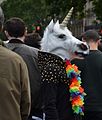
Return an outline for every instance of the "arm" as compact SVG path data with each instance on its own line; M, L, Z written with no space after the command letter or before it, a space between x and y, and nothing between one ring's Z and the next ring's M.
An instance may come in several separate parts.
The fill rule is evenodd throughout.
M21 68L21 109L20 107L21 111L21 114L22 120L27 120L28 116L30 112L31 103L30 92L30 87L28 73L27 67L25 63L23 62L25 61L22 61Z
M55 70L54 72L55 65L52 64L49 66L50 65L46 66L46 70L44 67L45 70L41 73L43 74L43 78L42 79L44 80L42 84L42 89L43 103L44 110L45 116L45 120L59 120L58 116L58 112L56 104L57 102L57 83L54 82L55 78L56 74L55 76Z
M42 93L43 97L43 103L45 116L45 120L59 120L58 116L58 112L56 106L56 104L57 100L56 102L57 88L57 84L53 83L48 83L46 80L44 83L43 81L42 89L43 95Z

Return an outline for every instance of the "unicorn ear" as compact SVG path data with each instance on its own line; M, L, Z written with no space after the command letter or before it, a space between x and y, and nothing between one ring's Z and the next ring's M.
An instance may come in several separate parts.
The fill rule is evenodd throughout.
M54 24L53 18L47 27L49 30L52 30L54 26L55 22Z
M54 26L54 29L58 29L60 26L59 21L58 19Z

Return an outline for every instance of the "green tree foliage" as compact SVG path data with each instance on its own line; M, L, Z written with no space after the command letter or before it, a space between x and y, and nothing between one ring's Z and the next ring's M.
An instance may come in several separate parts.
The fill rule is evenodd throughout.
M56 17L58 16L59 18L63 19L71 7L73 6L74 8L73 16L75 17L77 14L75 13L79 12L80 13L79 16L84 17L82 16L83 12L82 13L85 4L86 2L86 0L8 0L4 2L3 1L2 7L4 11L5 17L7 19L11 17L19 17L23 19L27 24L28 26L34 23L36 24L37 23L40 21L43 21L44 24L48 24L46 20L46 19Z
M3 2L2 6L5 16L6 19L9 19L11 17L19 17L23 19L28 25L31 25L33 22L38 21L42 18L40 17L43 17L44 10L43 6L43 2L42 4L41 0L8 0L4 2Z
M77 17L77 12L81 13L79 14L79 18L85 17L84 16L83 10L84 8L85 3L86 5L86 0L44 0L46 1L47 9L49 10L49 14L54 15L56 13L57 16L61 16L62 18L67 14L68 10L72 7L74 7L73 15L75 19L76 15Z

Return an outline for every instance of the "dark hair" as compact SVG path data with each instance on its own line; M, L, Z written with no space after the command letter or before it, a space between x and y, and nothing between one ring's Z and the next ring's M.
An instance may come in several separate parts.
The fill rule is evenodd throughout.
M41 40L41 36L37 33L30 33L26 35L25 40L25 44L30 46L33 47L40 49L41 48L40 44Z
M4 16L2 8L0 6L0 31L2 27L2 26L4 22Z
M15 38L19 37L22 37L24 34L26 29L24 21L22 19L14 17L15 18L11 18L5 22L4 26L4 30L6 30L11 37L17 37Z
M88 41L93 40L95 42L97 42L100 38L99 34L97 34L99 33L94 30L87 30L86 32L82 34L82 38L87 42L90 42Z

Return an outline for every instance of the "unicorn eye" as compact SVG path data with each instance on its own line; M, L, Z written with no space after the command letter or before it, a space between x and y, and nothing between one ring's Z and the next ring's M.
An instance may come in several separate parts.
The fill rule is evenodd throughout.
M59 37L57 38L62 38L60 39L66 38L65 34L61 34L57 36Z

